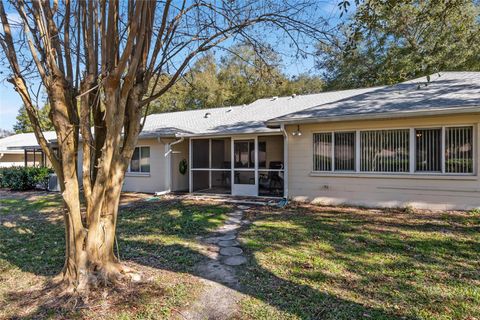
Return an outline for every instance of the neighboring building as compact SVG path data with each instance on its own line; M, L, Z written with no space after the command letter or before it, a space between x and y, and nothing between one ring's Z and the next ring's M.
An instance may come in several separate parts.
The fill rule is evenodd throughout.
M20 134L11 135L4 138L0 139L0 167L23 166L37 166L46 165L48 162L36 140L34 133L22 133ZM56 141L56 133L52 131L44 132L45 138L51 142Z
M408 205L421 208L450 209L466 209L480 207L480 181L479 177L480 157L480 72L444 72L432 75L428 84L425 77L391 86L257 100L249 105L148 115L125 180L124 190L146 192L187 191L191 192L259 196L284 196L295 200L329 204L348 204L368 206L400 207ZM1 138L0 147L4 144Z

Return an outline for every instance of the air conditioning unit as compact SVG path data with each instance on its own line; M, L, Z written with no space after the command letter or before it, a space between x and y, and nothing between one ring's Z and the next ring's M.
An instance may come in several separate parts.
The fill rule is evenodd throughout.
M54 173L52 174L50 174L48 182L48 191L60 191L59 183L58 182L58 178L56 174Z

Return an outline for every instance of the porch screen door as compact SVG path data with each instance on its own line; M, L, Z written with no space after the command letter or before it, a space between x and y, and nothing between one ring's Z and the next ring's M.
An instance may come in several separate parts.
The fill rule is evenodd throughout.
M256 153L256 139L242 139L240 140L233 140L233 167L234 169L232 174L233 183L232 194L235 195L256 196L258 193L258 187L256 169L257 154Z

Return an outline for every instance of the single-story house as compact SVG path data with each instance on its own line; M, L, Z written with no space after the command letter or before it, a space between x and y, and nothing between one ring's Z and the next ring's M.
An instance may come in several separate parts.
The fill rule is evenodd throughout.
M22 133L13 135L0 139L0 168L4 167L19 166L37 166L46 165L50 162L44 155L33 133ZM53 142L56 140L56 133L52 131L44 132L44 134L46 139Z
M425 77L389 86L260 99L248 105L148 115L125 180L124 190L143 192L187 191L197 193L279 197L325 204L346 204L368 206L395 207L409 206L421 208L452 209L468 209L480 207L480 72L443 72L429 76L430 81Z

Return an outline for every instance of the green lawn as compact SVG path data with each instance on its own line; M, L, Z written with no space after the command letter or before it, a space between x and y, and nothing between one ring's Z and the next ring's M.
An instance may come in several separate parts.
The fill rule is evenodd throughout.
M133 207L122 209L118 227L120 256L123 261L142 273L147 282L113 292L93 294L88 307L78 308L73 312L66 308L50 305L44 295L43 289L50 278L61 270L64 257L64 228L61 213L61 198L55 194L19 194L11 193L7 199L3 194L0 200L0 319L17 316L64 318L126 319L158 319L179 317L176 311L192 300L201 288L201 283L191 275L195 264L205 257L198 252L196 237L205 234L219 226L226 218L227 206L185 201L140 202Z
M480 216L479 212L419 213L406 213L398 211L305 206L283 209L252 208L249 214L254 223L241 229L240 239L249 259L247 265L236 269L244 298L240 303L240 312L234 319L480 319ZM231 207L206 202L177 200L142 201L121 210L118 228L120 259L143 273L146 283L93 294L87 307L81 306L72 311L72 305L61 307L51 305L43 289L51 277L61 269L63 261L64 235L60 197L54 194L13 194L0 198L0 318L24 315L39 318L145 319L182 318L181 310L195 299L203 286L195 276L197 263L207 259L198 238L223 224Z
M241 272L242 282L249 297L242 302L244 318L249 319L423 319L480 319L480 215L475 213L423 213L407 214L395 211L316 207L301 207L289 210L260 212L256 215L254 224L241 235L252 258L246 272Z

